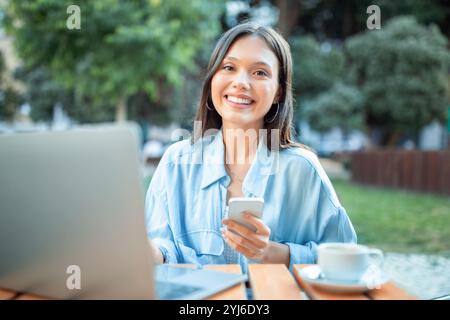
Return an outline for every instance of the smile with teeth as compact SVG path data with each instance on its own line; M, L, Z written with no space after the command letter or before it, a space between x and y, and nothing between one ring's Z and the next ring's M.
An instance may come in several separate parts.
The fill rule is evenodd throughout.
M225 98L231 102L239 104L248 105L252 103L254 101L249 99L244 99L228 95L226 95Z

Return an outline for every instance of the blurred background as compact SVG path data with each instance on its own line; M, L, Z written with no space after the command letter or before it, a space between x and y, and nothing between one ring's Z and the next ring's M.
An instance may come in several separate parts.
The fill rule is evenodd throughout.
M355 227L360 243L381 248L386 252L386 268L397 283L420 297L431 298L450 293L450 49L450 0L369 1L365 0L278 0L230 1L192 0L107 0L66 2L58 0L14 1L0 0L0 134L46 130L61 130L85 124L119 121L134 121L140 125L145 188L149 183L152 173L165 149L173 142L172 134L177 129L191 130L206 66L214 45L221 33L245 20L252 20L279 30L291 45L294 64L295 125L298 140L310 146L316 151ZM370 5L377 5L379 10L367 12Z

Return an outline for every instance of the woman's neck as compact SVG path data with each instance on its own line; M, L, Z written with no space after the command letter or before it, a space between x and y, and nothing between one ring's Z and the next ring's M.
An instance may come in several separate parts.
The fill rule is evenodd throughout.
M223 140L225 147L225 163L229 165L242 165L246 166L250 165L253 160L255 154L258 147L259 139L259 131L263 126L256 125L243 127L242 125L237 125L230 123L223 123L222 128Z

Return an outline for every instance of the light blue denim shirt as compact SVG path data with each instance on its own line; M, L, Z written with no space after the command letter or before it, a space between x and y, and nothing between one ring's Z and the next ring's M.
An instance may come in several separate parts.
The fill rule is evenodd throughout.
M216 134L200 139L194 145L187 139L173 144L166 150L152 178L146 197L146 225L149 238L161 249L166 263L192 263L197 265L226 263L224 252L225 244L220 231L225 214L227 187L231 181L224 167L224 147L221 129ZM353 227L316 155L308 150L298 147L269 152L265 142L261 140L255 157L243 182L242 192L248 197L263 197L265 202L263 220L271 230L270 240L288 245L290 250L290 265L316 263L317 257L317 245L326 242L356 242L357 238ZM239 253L238 262L245 273L250 260Z

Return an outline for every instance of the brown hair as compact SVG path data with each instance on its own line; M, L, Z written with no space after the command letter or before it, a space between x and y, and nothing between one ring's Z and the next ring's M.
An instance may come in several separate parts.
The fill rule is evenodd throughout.
M275 146L283 148L296 147L306 147L293 141L293 107L292 84L292 61L289 43L285 41L281 35L271 28L262 26L251 22L247 22L236 26L232 28L223 34L216 45L209 62L205 79L203 83L199 107L194 121L201 121L201 131L196 133L192 136L192 143L203 137L206 131L210 129L220 129L222 125L222 119L218 112L214 108L211 95L211 81L232 44L240 38L247 35L253 35L258 36L264 40L277 57L279 65L279 71L278 82L281 90L279 101L279 105L273 104L267 114L265 115L263 128L267 130L267 144L269 148L273 150ZM279 141L271 141L271 129L280 129ZM266 120L271 118L270 122Z

